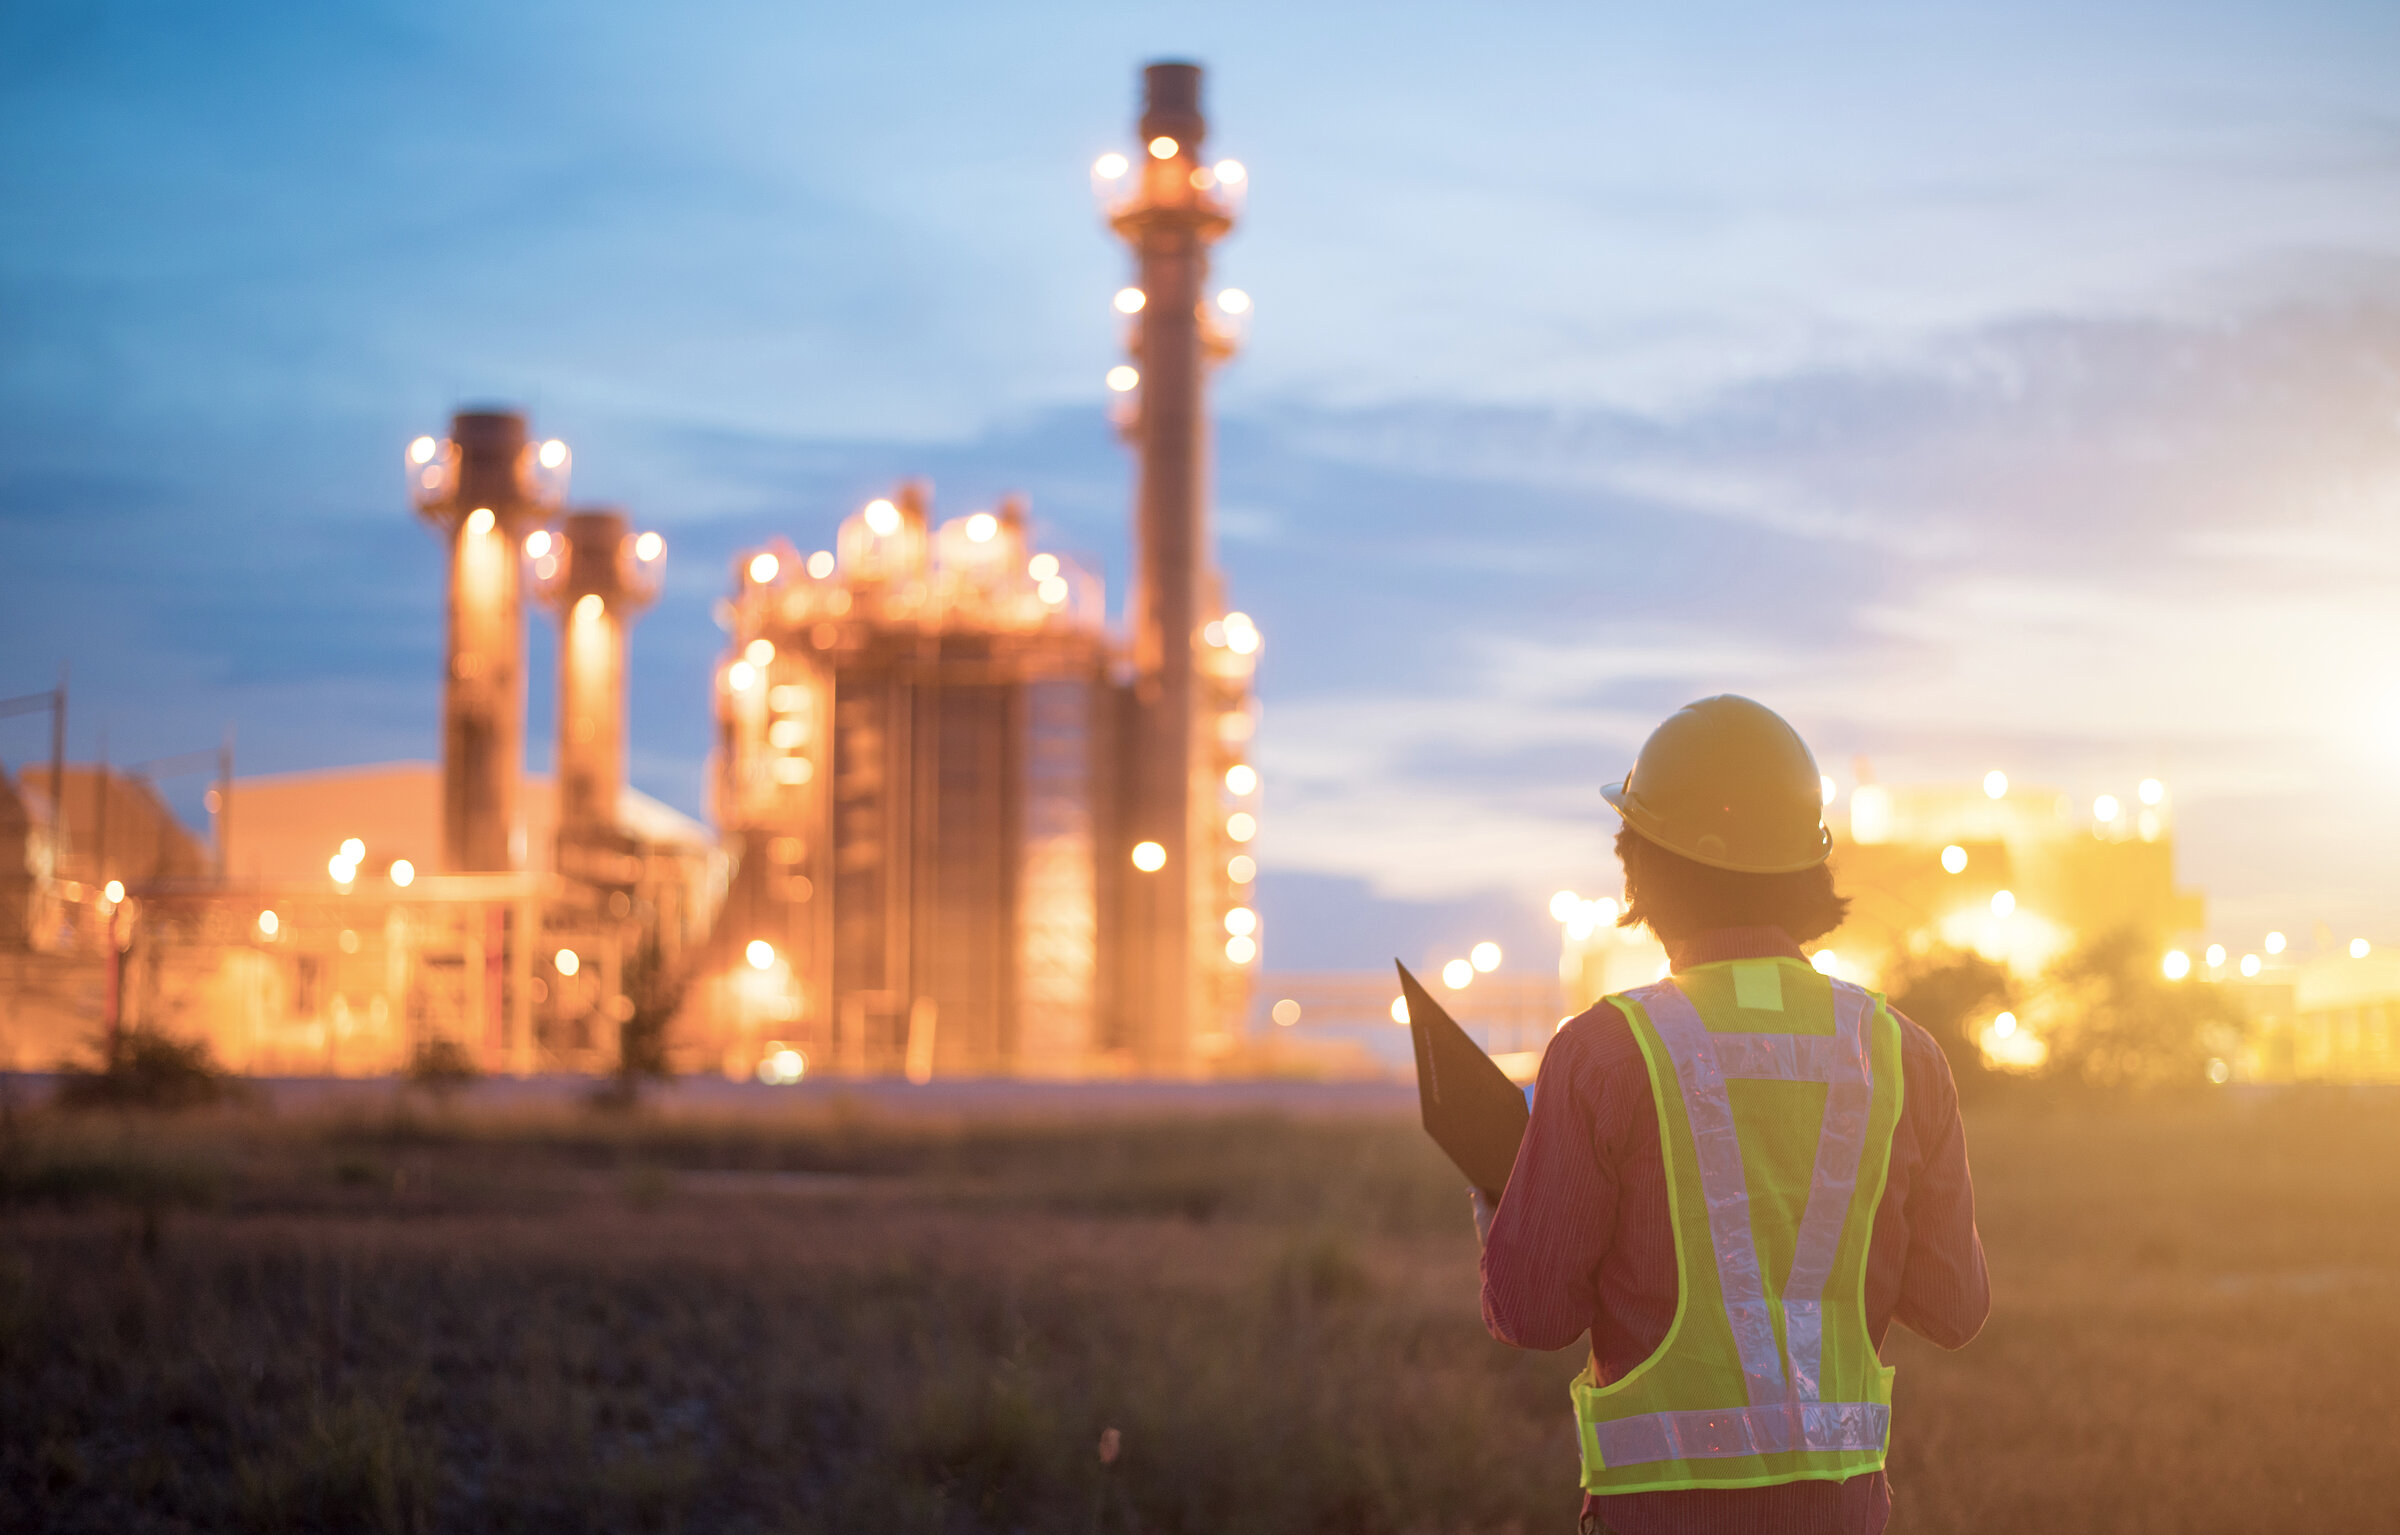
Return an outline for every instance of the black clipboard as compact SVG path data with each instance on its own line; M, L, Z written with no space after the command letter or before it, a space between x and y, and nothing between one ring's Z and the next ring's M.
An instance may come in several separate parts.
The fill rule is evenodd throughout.
M1434 1000L1410 972L1396 961L1414 1047L1423 1127L1475 1187L1496 1203L1505 1186L1530 1117L1525 1094Z

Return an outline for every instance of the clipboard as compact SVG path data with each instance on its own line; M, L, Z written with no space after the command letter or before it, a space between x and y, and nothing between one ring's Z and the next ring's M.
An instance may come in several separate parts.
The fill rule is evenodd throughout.
M1396 961L1414 1047L1423 1128L1477 1188L1496 1204L1505 1186L1530 1117L1525 1095L1447 1013L1405 967Z

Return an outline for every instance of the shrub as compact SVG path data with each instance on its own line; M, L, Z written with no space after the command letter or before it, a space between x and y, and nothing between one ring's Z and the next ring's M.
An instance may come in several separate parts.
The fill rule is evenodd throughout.
M148 1029L120 1031L99 1045L100 1064L94 1069L71 1063L62 1066L56 1104L65 1109L126 1108L171 1111L214 1103L235 1095L236 1086L216 1062L206 1041L181 1041Z
M2125 928L2105 933L2070 952L2048 973L2030 1008L2040 1035L2050 1047L2044 1073L2048 1078L2107 1088L2201 1085L2208 1057L2226 1050L2241 1028L2241 1012L2219 987L2164 979L2156 960L2164 945L2137 929Z
M1887 992L1891 1005L1928 1031L1943 1049L1962 1095L1972 1095L1991 1075L1983 1060L1979 1036L1984 1021L2011 1001L2011 981L2005 967L1975 953L1944 946L1909 956L1887 978Z
M469 1052L455 1040L440 1035L419 1040L414 1048L405 1072L405 1079L410 1086L425 1090L438 1099L445 1100L479 1081L482 1073Z

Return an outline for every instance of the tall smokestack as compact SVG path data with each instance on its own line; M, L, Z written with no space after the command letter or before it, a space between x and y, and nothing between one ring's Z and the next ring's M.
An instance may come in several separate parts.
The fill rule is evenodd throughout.
M451 872L509 871L522 861L519 796L522 762L524 633L519 558L523 540L548 514L565 482L566 454L564 443L531 444L524 415L507 410L470 410L454 415L449 440L419 439L409 449L412 496L421 514L449 535L451 558L444 708L442 819L444 868Z
M634 534L622 511L592 508L568 515L559 547L537 559L535 569L545 601L561 617L558 749L557 753L558 835L561 846L603 840L618 829L617 802L624 775L626 635L633 620L656 596L665 545L657 533ZM562 854L561 870L571 861Z
M1125 1001L1139 1035L1133 1044L1150 1070L1172 1073L1190 1066L1194 1031L1203 1010L1196 950L1221 872L1213 866L1215 798L1206 779L1196 659L1204 590L1213 588L1206 524L1208 481L1205 384L1212 343L1202 313L1210 246L1232 228L1232 216L1202 155L1201 69L1187 63L1159 63L1144 69L1145 98L1127 196L1111 210L1111 223L1134 254L1142 300L1134 318L1133 362L1137 372L1129 431L1137 456L1134 582L1130 609L1136 689L1128 800L1129 844L1156 843L1164 863L1141 861L1127 877Z

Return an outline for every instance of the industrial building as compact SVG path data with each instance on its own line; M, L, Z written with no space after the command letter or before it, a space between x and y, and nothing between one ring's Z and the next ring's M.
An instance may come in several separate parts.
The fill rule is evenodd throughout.
M1248 761L1258 629L1225 601L1208 531L1207 374L1230 353L1246 298L1209 289L1209 249L1232 228L1247 172L1208 157L1197 66L1148 68L1136 147L1093 168L1107 221L1132 255L1132 280L1116 296L1130 355L1108 378L1135 466L1133 576L1122 630L1111 631L1100 574L1034 544L1023 500L937 521L928 488L908 484L849 513L827 550L774 539L736 561L724 661L691 685L715 689L712 832L624 786L626 652L633 622L658 592L666 542L614 509L569 506L570 450L509 409L469 409L405 450L410 501L441 541L448 578L440 760L224 781L210 795L217 845L204 850L139 778L82 768L23 774L0 798L0 830L23 855L6 861L0 1059L39 1069L87 1046L94 1025L202 1035L236 1070L362 1075L399 1070L440 1046L494 1073L608 1070L635 1019L661 1026L674 1064L784 1082L802 1075L1197 1075L1221 1068L1235 1051L1260 935L1250 896L1258 778ZM560 624L556 779L524 773L527 597Z
M1168 63L1149 68L1138 155L1108 155L1094 171L1110 222L1134 254L1135 283L1118 293L1131 358L1111 376L1136 464L1133 582L1123 636L1109 633L1100 575L1032 544L1022 499L940 520L925 486L903 485L845 518L832 548L805 552L781 539L742 555L727 608L732 641L715 678L718 712L714 810L734 872L706 990L691 1016L732 1074L795 1061L848 1074L1195 1075L1235 1050L1259 940L1250 895L1258 777L1248 762L1257 627L1225 603L1207 538L1206 373L1232 349L1224 296L1207 292L1208 248L1230 229L1241 167L1207 160L1198 68Z

